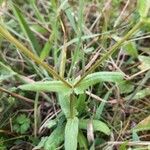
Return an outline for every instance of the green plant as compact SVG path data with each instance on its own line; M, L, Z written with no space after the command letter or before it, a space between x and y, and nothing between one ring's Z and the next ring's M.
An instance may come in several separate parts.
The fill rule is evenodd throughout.
M23 134L27 132L26 131L30 128L30 119L25 116L27 115L24 114L20 114L22 115L17 116L17 118L15 118L14 125L13 124L13 129L15 132Z
M101 82L107 82L114 83L119 86L126 81L124 79L124 74L117 72L107 72L109 71L102 72L98 72L92 73L113 54L117 51L118 48L125 45L128 50L133 49L132 54L136 57L137 55L135 47L130 43L124 45L127 41L130 38L142 27L146 21L149 8L150 1L147 0L146 2L142 1L138 3L142 3L138 5L139 13L141 17L136 23L131 30L129 30L125 36L119 39L114 45L107 49L107 52L99 59L79 78L69 77L66 79L64 76L66 60L66 52L64 48L61 55L61 64L59 70L60 70L59 74L54 68L43 61L51 46L50 42L46 43L41 53L40 57L42 58L38 57L39 53L39 46L36 41L35 37L32 35L30 30L21 13L17 7L13 5L13 10L25 35L27 36L32 49L31 50L26 47L19 41L15 37L10 34L4 26L4 23L1 22L0 27L0 34L31 60L33 61L32 64L35 68L34 62L41 66L43 71L48 73L53 76L53 80L49 81L44 81L36 82L19 86L18 89L27 91L44 92L56 92L60 107L63 112L62 116L65 115L66 120L60 119L60 121L52 120L46 127L54 129L50 136L42 138L41 142L39 144L35 149L44 147L45 150L52 149L56 149L64 140L65 150L76 150L79 143L86 149L87 149L86 141L82 133L82 130L86 129L89 123L89 120L91 119L93 126L94 131L98 131L102 132L106 135L110 135L111 131L106 123L100 120L95 119L80 118L78 116L79 113L83 113L85 109L80 108L81 103L81 99L82 100L82 105L86 106L85 102L81 97L89 87ZM20 115L16 120L16 124L14 125L14 129L16 132L25 133L29 129L30 121L25 115ZM82 28L82 16L79 20L78 27L74 26L74 30L75 30L78 36L78 44L75 55L72 60L71 69L76 65L76 61L79 56L79 51L81 43L82 37L80 30L77 30ZM40 20L44 21L36 8L34 1L32 1L37 16ZM57 34L53 33L49 39L51 41L53 36L55 41L57 41ZM73 24L74 21L68 11L66 12ZM80 16L82 13L82 9L83 1L81 1L80 6ZM57 30L57 20L55 20L55 26L53 26L54 30ZM101 114L102 104L98 113L96 114ZM54 7L56 7L54 1L53 3ZM59 12L55 12L57 16ZM58 136L59 140L55 140ZM84 142L81 144L80 140ZM56 127L57 122L59 125ZM64 5L65 1L61 6ZM54 53L54 58L56 55ZM55 62L57 61L55 57Z

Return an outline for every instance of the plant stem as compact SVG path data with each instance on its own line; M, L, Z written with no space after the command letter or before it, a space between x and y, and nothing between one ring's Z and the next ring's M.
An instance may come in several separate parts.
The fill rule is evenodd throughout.
M39 96L39 92L36 93L36 94L34 106L34 135L35 139L37 136L38 122L39 121L38 118L38 102Z
M72 85L65 80L65 79L58 75L56 71L54 70L52 66L50 66L46 63L42 61L41 60L40 58L35 55L28 49L19 41L15 38L1 25L0 26L0 34L5 38L11 43L14 45L22 52L28 57L34 61L38 64L42 66L52 75L56 78L62 81L67 87L72 88Z
M65 72L66 60L67 46L66 47L67 37L66 30L64 24L62 20L60 20L63 32L64 32L64 46L61 53L61 57L60 70L59 72L61 77L64 77Z
M140 28L143 23L143 21L139 21L125 36L119 41L111 47L109 49L108 47L108 52L101 58L97 60L95 64L82 76L74 85L74 87L77 87L82 80L90 73L92 72L104 61L116 51L117 51L117 48L122 44L130 37Z
M70 96L70 118L74 118L74 95L73 92Z

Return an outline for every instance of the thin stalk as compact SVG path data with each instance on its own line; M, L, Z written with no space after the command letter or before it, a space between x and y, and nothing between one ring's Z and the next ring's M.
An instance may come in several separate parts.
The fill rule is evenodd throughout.
M40 58L35 55L28 49L19 41L15 38L1 25L0 26L0 34L5 38L11 43L14 45L22 52L28 57L34 61L38 64L45 68L48 72L56 78L62 81L67 87L72 88L72 85L65 80L65 79L58 75L56 71L54 70L52 66L50 66L46 63L40 60Z
M70 96L70 118L74 118L75 117L74 110L74 95L73 92Z
M125 36L119 41L111 47L107 49L109 50L108 51L104 56L97 60L95 64L81 77L74 85L74 87L78 86L81 81L90 73L92 72L104 61L115 52L116 52L118 47L122 45L120 44L122 44L129 38L140 28L143 23L143 21L139 21Z
M62 20L60 20L63 32L64 32L64 46L61 53L61 58L60 69L59 73L60 71L60 76L63 77L64 77L65 72L66 60L67 46L66 47L67 37L65 27Z
M39 92L36 93L36 94L34 106L34 133L35 139L37 136L38 122L38 102L39 96Z

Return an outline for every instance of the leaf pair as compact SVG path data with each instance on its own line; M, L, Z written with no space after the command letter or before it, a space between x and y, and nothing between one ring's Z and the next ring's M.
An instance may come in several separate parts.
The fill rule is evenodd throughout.
M66 95L73 92L74 89L74 91L76 94L80 94L84 92L88 87L100 82L112 82L119 83L123 81L123 74L119 72L97 72L89 75L81 81L79 85L73 89L72 89L63 84L61 81L57 81L55 80L53 81L37 82L29 84L27 84L19 86L20 89L30 91L37 91L52 92L65 93L65 95Z

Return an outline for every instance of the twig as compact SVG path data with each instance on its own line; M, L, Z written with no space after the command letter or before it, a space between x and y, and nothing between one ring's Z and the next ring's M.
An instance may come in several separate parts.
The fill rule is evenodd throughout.
M34 104L34 101L31 99L27 98L15 93L11 92L10 92L7 90L1 87L0 88L0 92L3 92L8 94L12 96L13 97L23 100L30 103Z

